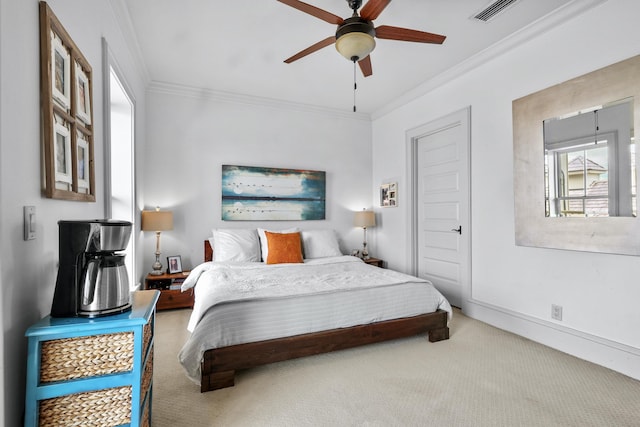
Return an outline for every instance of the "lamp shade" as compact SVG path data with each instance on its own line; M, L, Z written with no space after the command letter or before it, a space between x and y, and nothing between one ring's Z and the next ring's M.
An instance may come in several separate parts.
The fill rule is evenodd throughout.
M354 221L355 226L364 228L371 227L375 226L375 213L372 211L368 211L365 210L361 211L355 212Z
M152 211L142 211L142 222L141 226L143 231L164 231L173 229L173 213L170 211L163 211L156 210Z
M366 57L375 47L375 41L373 37L367 33L355 32L351 32L346 34L345 34L338 38L335 44L337 51L348 60L360 60Z

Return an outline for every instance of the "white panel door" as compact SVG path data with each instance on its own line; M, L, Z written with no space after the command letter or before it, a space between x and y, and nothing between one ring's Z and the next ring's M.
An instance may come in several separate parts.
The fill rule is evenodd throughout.
M434 128L416 139L415 146L416 160L417 231L417 273L419 277L430 280L452 305L462 308L462 302L465 295L464 289L470 262L469 255L469 193L468 148L469 136L467 111L462 111L434 124ZM455 115L462 114L462 118Z

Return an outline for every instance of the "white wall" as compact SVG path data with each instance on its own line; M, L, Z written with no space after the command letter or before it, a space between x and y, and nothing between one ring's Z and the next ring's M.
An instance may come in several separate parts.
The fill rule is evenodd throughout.
M203 240L211 236L211 228L227 228L258 227L278 229L297 226L303 229L334 228L342 239L342 249L346 252L361 245L362 231L353 227L353 211L371 207L370 195L371 181L371 123L356 114L340 114L284 104L272 105L268 102L230 97L221 98L214 93L164 85L152 87L147 95L148 149L144 156L146 166L144 180L146 209L157 207L174 211L174 230L161 233L162 262L166 268L166 255L181 255L184 269L192 268L203 261ZM262 222L221 220L221 168L222 164L317 170L326 171L326 221L276 221ZM149 269L154 259L155 233L145 233L143 246L145 266Z
M619 0L607 2L525 42L515 49L502 52L492 59L486 51L487 61L458 77L420 95L412 101L375 119L373 125L373 187L392 177L399 177L400 208L379 210L382 226L376 229L379 252L392 268L406 271L408 267L406 181L406 131L470 105L472 127L471 146L472 226L472 298L464 307L466 314L640 379L640 310L636 309L640 296L640 259L636 257L519 247L514 242L513 149L511 104L514 99L640 53L637 41L636 18L640 12L640 3L633 0ZM551 321L551 304L563 305L563 322Z
M57 270L58 248L58 221L62 219L82 219L101 218L104 214L104 187L102 105L102 58L101 37L106 38L139 99L143 101L144 85L129 49L121 33L108 0L87 2L82 0L52 0L47 2L92 66L94 79L93 98L95 133L95 169L97 202L91 203L51 200L42 197L40 187L40 114L39 27L38 0L0 0L0 94L0 237L1 257L0 282L1 324L3 332L0 360L3 377L3 397L0 408L2 412L0 424L8 426L20 425L24 403L24 391L27 341L24 336L26 329L50 311ZM23 241L23 208L26 204L36 206L37 238L30 241ZM141 144L144 140L144 122L137 138ZM138 107L144 119L144 102L139 102Z
M344 239L343 250L361 246L362 231L352 227L352 211L377 204L379 183L399 181L399 208L378 211L379 226L369 231L372 253L387 260L392 268L406 269L406 174L405 131L471 104L472 112L473 269L472 274L473 300L465 310L477 318L639 377L640 313L635 307L640 295L638 258L519 247L514 246L512 164L511 100L639 53L635 24L640 5L632 0L615 0L564 24L391 112L375 120L372 134L370 122L303 108L271 107L220 99L205 92L155 90L145 95L144 71L140 68L131 43L122 35L112 8L118 0L50 0L49 4L93 67L97 203L83 203L42 199L40 189L40 138L38 4L37 0L0 0L0 289L2 339L0 365L4 385L0 405L5 426L19 425L23 406L26 352L25 329L49 311L55 283L58 251L57 220L102 217L104 210L101 37L105 36L136 98L136 146L139 208L158 206L175 210L175 231L163 233L162 256L180 254L187 269L201 262L202 242L214 227L243 227L249 224L220 221L220 166L224 163L325 170L327 174L327 220L295 223L304 228L335 227ZM37 240L22 241L22 206L37 206ZM153 236L137 234L147 269L152 263ZM550 303L564 305L564 322L550 323ZM292 223L252 223L251 226L288 226Z

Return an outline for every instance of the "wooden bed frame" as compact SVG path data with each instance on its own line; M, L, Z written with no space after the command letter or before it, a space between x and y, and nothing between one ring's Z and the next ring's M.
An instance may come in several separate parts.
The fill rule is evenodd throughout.
M447 314L443 309L435 312L411 317L378 322L364 325L342 328L288 337L212 349L205 351L201 365L201 392L234 386L235 371L286 360L379 342L426 333L430 342L445 340L449 338L449 329L447 325ZM212 261L212 249L208 240L205 240L205 261Z

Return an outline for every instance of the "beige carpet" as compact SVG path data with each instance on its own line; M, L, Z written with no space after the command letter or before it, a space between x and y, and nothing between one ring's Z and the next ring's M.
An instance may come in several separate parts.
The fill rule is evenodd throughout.
M422 336L274 364L237 373L235 387L201 394L198 386L186 378L176 356L188 334L185 330L190 310L158 312L156 328L156 353L153 396L153 427L212 426L578 426L640 426L640 382L602 367L575 358L471 319L456 311L451 326L451 339L431 344Z

